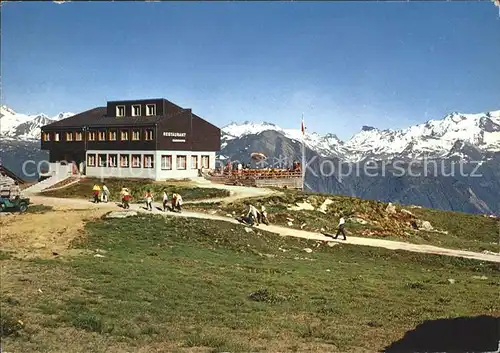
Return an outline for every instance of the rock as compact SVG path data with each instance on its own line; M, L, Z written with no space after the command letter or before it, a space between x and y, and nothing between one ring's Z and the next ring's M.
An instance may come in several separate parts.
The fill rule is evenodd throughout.
M326 199L318 209L317 209L318 211L323 213L326 214L328 206L333 203L334 203L334 201L330 199Z
M454 279L448 279L448 282L451 284L455 284L456 280Z
M295 220L292 218L287 218L289 217L285 218L290 222L293 222Z
M484 276L472 276L473 279L487 280L489 278L487 277L483 275Z
M428 221L417 220L417 224L419 229L421 230L428 231L433 231L434 229L430 222Z
M96 249L97 250L94 252L98 253L105 254L108 252L106 250L100 249Z
M340 243L332 242L331 241L326 244L330 247L332 247L336 246Z
M364 225L368 224L368 221L365 220L361 218L357 217L353 217L349 219L351 222Z
M33 243L33 248L37 249L41 249L46 247L46 245L44 244L39 243L35 243L34 245Z
M94 257L100 258L104 258L106 256L99 254L95 254Z
M287 226L291 226L289 227L293 226L293 224L290 220L287 224L289 225Z
M397 212L396 207L391 203L390 202L386 208L386 213L391 214L396 214Z
M300 229L303 229L306 225L306 223L303 223L300 227Z
M407 214L411 216L413 216L415 215L411 212L405 209L401 209L401 212Z
M233 217L233 215L231 214L226 214L226 217Z
M10 212L0 212L0 216L9 216L13 214Z
M121 219L129 217L137 216L139 214L135 211L113 211L105 215L105 218L110 219Z
M247 227L244 228L247 233L250 233L254 231L251 229L252 228Z
M217 211L215 210L213 210L208 213L213 215L217 213Z
M331 270L330 269L326 269L326 272L330 272Z
M307 200L306 202L300 203L296 203L296 205L294 206L289 207L288 210L296 211L305 210L314 210L314 206L312 206Z
M314 251L312 249L308 248L304 248L303 251L305 251L307 253L311 253Z

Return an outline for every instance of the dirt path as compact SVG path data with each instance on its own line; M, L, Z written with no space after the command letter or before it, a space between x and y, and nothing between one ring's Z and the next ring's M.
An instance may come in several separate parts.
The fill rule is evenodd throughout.
M442 248L434 246L409 243L379 239L356 237L349 237L347 241L339 240L334 240L319 233L304 231L273 225L267 226L263 225L259 227L282 236L289 236L316 240L327 241L344 242L348 244L360 245L384 248L392 250L402 250L421 253L436 254L500 263L500 255L487 254L451 249ZM96 208L110 210L121 210L115 203L99 204L94 204L86 200L72 199L62 199L39 196L32 196L32 202L37 204L52 205L55 209L82 208ZM142 204L132 204L130 209L138 212L160 214L167 216L185 217L224 221L234 223L240 223L232 218L209 214L196 212L183 211L181 214L170 212L165 213L156 209L151 212L144 209ZM240 189L238 192L228 198L222 199L225 201L238 199L255 196L268 195L270 190L261 189L260 193L250 192Z

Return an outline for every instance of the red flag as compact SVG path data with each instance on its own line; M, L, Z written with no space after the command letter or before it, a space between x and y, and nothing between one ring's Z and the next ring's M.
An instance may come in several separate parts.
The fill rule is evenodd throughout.
M301 130L303 135L305 135L305 128L304 121L302 118L301 126Z

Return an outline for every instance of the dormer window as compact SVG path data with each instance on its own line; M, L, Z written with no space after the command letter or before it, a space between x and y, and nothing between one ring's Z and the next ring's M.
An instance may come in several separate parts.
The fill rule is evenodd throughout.
M125 115L125 106L123 105L119 106L116 106L116 116L119 117L124 117Z
M141 114L141 106L139 105L133 105L132 108L132 116L140 116Z
M156 105L154 104L147 104L146 107L146 115L148 116L152 116L156 115Z

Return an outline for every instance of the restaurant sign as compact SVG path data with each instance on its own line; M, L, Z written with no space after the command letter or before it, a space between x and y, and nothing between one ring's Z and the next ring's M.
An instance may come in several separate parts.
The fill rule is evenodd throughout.
M172 142L186 142L185 137L186 137L186 133L178 132L163 132L163 136L168 137L174 137L174 139L172 139Z

